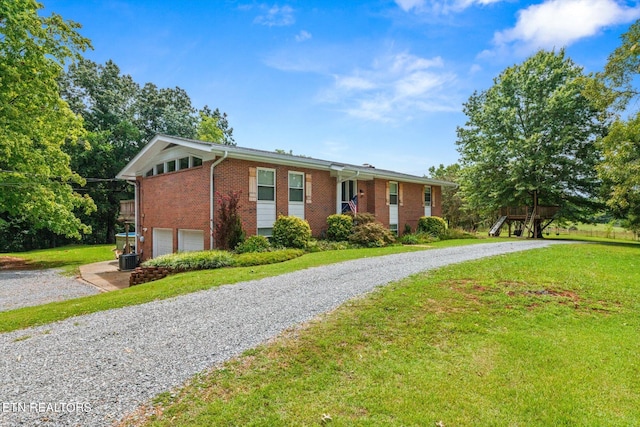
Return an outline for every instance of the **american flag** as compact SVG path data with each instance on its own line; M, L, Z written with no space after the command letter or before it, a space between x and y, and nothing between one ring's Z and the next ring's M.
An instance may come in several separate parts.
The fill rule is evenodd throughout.
M348 201L348 204L350 209L353 214L357 214L357 195L352 198L352 199Z

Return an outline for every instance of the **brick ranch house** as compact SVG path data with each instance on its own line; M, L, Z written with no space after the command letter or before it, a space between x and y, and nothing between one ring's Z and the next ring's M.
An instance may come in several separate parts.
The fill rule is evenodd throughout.
M137 250L142 260L178 251L214 249L213 233L219 197L230 192L241 192L240 212L247 235L269 235L278 214L296 216L307 220L314 236L319 237L326 231L326 219L329 215L349 211L349 201L355 201L358 212L371 212L380 222L394 231L402 231L407 223L414 231L421 216L441 216L441 190L443 186L454 186L452 183L380 169L367 165L361 166L246 148L211 143L157 134L126 166L116 177L135 184L134 212Z

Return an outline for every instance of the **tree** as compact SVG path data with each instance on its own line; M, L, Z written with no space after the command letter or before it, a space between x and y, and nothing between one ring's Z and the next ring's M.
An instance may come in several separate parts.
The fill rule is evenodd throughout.
M586 88L585 93L592 101L597 102L604 107L611 107L617 111L624 111L632 100L640 95L639 91L634 85L635 80L640 71L640 20L637 20L621 37L622 43L609 57L603 71L596 74Z
M623 43L609 56L605 69L596 75L595 83L587 87L586 94L594 101L605 107L609 107L617 113L616 121L612 124L609 133L598 142L602 152L602 160L598 167L599 174L604 184L603 188L607 204L617 218L626 218L633 229L640 230L640 110L628 111L629 105L637 106L630 102L640 94L635 84L640 70L640 20L637 20L621 38ZM629 118L625 120L620 116L628 112Z
M97 204L97 212L83 219L93 227L92 237L85 239L91 243L114 242L120 200L133 198L132 186L113 178L129 162L152 137L159 133L188 138L202 137L211 142L211 134L221 143L231 138L233 129L228 127L226 116L217 109L213 112L206 106L197 116L187 92L178 87L170 89L160 88L149 82L142 87L129 75L123 75L119 67L111 60L102 65L86 59L82 59L75 64L70 65L59 81L62 95L75 113L83 117L87 135L77 144L69 144L65 147L72 160L73 167L83 176L97 178L88 187L88 192Z
M227 115L227 113L221 113L217 107L213 112L206 104L199 112L200 121L199 121L197 129L197 138L200 140L219 143L226 145L236 146L233 136L233 128L229 126Z
M450 228L456 228L460 227L466 230L475 230L481 219L475 211L468 209L468 203L464 200L460 191L459 187L442 187L442 215ZM458 162L447 166L440 164L437 168L433 166L429 168L429 177L435 179L447 181L455 183L459 183L462 169Z
M603 157L603 162L597 167L608 191L608 197L607 204L617 218L627 218L632 229L640 230L640 112L634 118L626 121L617 120L612 126L608 134L602 141Z
M557 53L540 51L519 65L508 68L495 79L492 87L480 93L475 92L463 106L468 119L465 126L457 129L457 143L462 165L461 191L471 208L487 215L503 206L559 205L564 218L579 220L601 206L597 199L599 183L595 170L600 155L594 141L604 133L603 111L582 94L586 81L581 68L573 63L562 50Z
M58 235L75 238L91 230L74 214L75 210L90 212L95 207L90 198L79 195L72 187L84 185L85 180L70 169L70 158L61 148L66 144L74 144L83 134L82 120L74 114L60 96L57 79L65 65L78 59L81 52L90 47L90 42L77 32L80 25L54 14L48 17L40 17L37 12L43 7L34 0L8 0L0 3L0 124L0 228L4 229L10 224L21 224L31 230L47 230Z

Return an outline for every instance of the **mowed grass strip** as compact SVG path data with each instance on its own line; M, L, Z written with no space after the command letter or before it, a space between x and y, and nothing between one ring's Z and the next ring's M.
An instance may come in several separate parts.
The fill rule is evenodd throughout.
M59 268L69 275L75 275L79 274L78 266L87 264L115 259L113 248L114 244L107 244L105 245L71 245L53 249L46 249L12 253L0 253L0 257L10 257L19 258L25 260L28 268L33 269Z
M188 386L171 394L165 393L156 399L158 416L146 421L151 426L270 425L304 425L367 426L376 425L435 426L520 425L533 426L566 425L577 426L640 425L640 270L638 266L640 246L583 244L558 246L455 265L409 278L346 304L335 311L192 380Z
M286 262L266 265L217 269L175 274L161 280L117 291L42 305L17 309L0 313L0 333L46 324L79 315L139 304L169 298L226 284L231 284L278 275L307 268L360 258L423 250L428 248L417 246L391 246L386 248L355 249L310 253ZM479 240L452 240L433 243L429 248L438 248L483 242ZM42 259L47 260L65 258L61 255L47 255ZM45 262L34 258L34 263ZM64 260L58 260L59 264L64 264ZM72 257L75 265L76 255Z

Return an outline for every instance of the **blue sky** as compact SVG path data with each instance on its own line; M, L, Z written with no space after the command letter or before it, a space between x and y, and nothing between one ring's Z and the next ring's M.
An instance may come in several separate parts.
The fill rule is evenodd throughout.
M538 49L566 48L568 55L588 72L600 70L630 24L640 17L640 6L637 1L611 0L544 0L533 2L510 0L452 0L232 1L155 0L143 1L44 0L44 15L54 12L82 24L81 34L91 39L95 49L84 56L102 64L110 58L139 83L153 82L160 87L181 87L187 91L196 109L206 105L227 112L237 145L268 150L280 149L318 158L373 166L419 175L426 174L430 166L457 162L456 127L465 123L462 105L474 91L487 89L504 68L521 62Z

